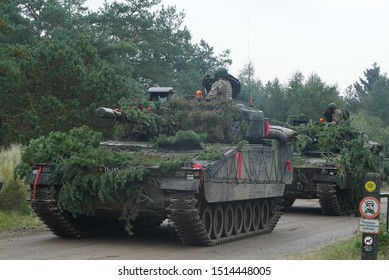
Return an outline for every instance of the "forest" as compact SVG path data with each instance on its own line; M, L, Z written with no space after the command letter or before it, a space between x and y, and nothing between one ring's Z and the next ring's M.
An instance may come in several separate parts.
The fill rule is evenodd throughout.
M144 98L147 88L154 86L172 86L180 97L191 99L200 86L200 82L205 75L212 74L220 66L228 68L233 62L227 49L218 54L206 41L194 42L189 27L183 25L185 13L177 10L175 6L164 6L162 0L134 0L121 3L107 3L94 13L85 6L85 0L1 0L0 8L0 147L6 147L14 143L27 144L32 139L46 135L53 131L67 132L76 127L86 125L94 130L103 132L107 139L113 132L111 123L96 120L94 113L99 106L117 108L122 100L135 100ZM361 76L342 93L336 85L328 84L315 73L306 76L300 72L292 73L287 83L283 84L276 77L270 81L262 81L256 77L255 66L251 63L246 64L238 75L242 88L236 102L247 104L252 96L254 108L263 110L272 123L285 122L290 115L305 114L315 121L319 119L329 103L334 102L340 107L349 111L353 125L362 130L373 140L385 144L389 141L389 121L386 117L386 109L389 105L389 80L386 73L382 73L378 61L361 70Z

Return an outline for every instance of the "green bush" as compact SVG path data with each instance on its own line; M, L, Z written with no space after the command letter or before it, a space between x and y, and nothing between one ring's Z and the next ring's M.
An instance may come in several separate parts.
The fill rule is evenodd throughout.
M20 161L20 147L17 145L12 145L8 148L0 151L0 176L4 185L0 191L0 210L6 210L19 211L23 213L27 213L31 211L27 202L27 187L22 180L16 180L13 175L15 168Z
M11 180L4 183L3 187L0 192L0 210L8 210L19 211L22 213L29 213L30 209L27 200L27 194L26 187L22 181L18 180Z

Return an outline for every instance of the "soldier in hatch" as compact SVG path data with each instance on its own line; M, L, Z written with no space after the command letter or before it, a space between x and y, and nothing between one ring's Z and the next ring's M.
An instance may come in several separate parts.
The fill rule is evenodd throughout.
M232 88L231 84L227 79L228 75L228 71L225 67L221 67L216 70L215 74L215 78L218 79L212 85L211 89L207 95L206 98L207 101L216 100L221 100L232 101Z
M327 108L323 115L324 115L325 121L331 124L336 124L343 120L348 119L348 114L345 110L345 113L343 110L339 109L335 103L330 103Z

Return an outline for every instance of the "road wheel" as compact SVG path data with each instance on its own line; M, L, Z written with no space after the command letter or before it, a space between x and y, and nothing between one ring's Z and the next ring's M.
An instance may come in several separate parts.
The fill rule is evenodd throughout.
M244 206L243 219L243 231L246 233L250 232L251 227L252 223L252 216L253 218L252 208L250 202L246 202Z
M208 206L206 206L203 211L202 214L202 221L204 228L206 232L206 234L209 238L211 236L213 221L212 213L210 207Z
M222 207L219 204L215 209L213 215L213 236L216 240L217 239L221 238L223 232L224 222L224 216Z
M234 210L231 204L228 204L225 209L224 212L224 236L229 237L231 236L234 228Z
M253 216L252 221L252 227L253 231L257 231L259 229L261 220L261 208L259 203L257 199L253 204L252 209Z
M261 212L261 228L264 229L268 226L270 218L270 209L269 205L268 200L264 200L262 203Z
M234 234L238 235L241 233L243 226L243 208L241 203L237 203L235 207L234 216Z

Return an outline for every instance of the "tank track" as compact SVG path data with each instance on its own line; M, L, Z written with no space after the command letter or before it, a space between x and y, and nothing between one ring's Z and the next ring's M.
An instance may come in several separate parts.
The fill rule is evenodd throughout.
M54 187L37 188L36 192L31 194L31 206L34 211L41 220L55 235L63 237L86 237L92 235L92 232L82 231L77 227L74 219L67 215L58 208L57 201L55 198L55 191Z
M169 220L172 222L176 231L183 243L195 245L216 245L234 241L259 235L269 233L274 229L282 214L283 205L282 207L283 200L280 198L277 199L277 203L275 207L275 213L271 214L269 221L265 228L250 231L246 233L241 233L227 237L223 236L219 238L213 238L208 234L200 217L199 205L198 200L193 193L174 191L169 194L166 200ZM215 207L220 203L213 203L212 205ZM219 205L225 204L224 202Z
M326 215L338 216L345 215L346 211L342 210L342 206L338 198L337 192L336 189L336 184L328 183L319 183L315 186L317 186L317 196L319 199L321 209L323 214Z

